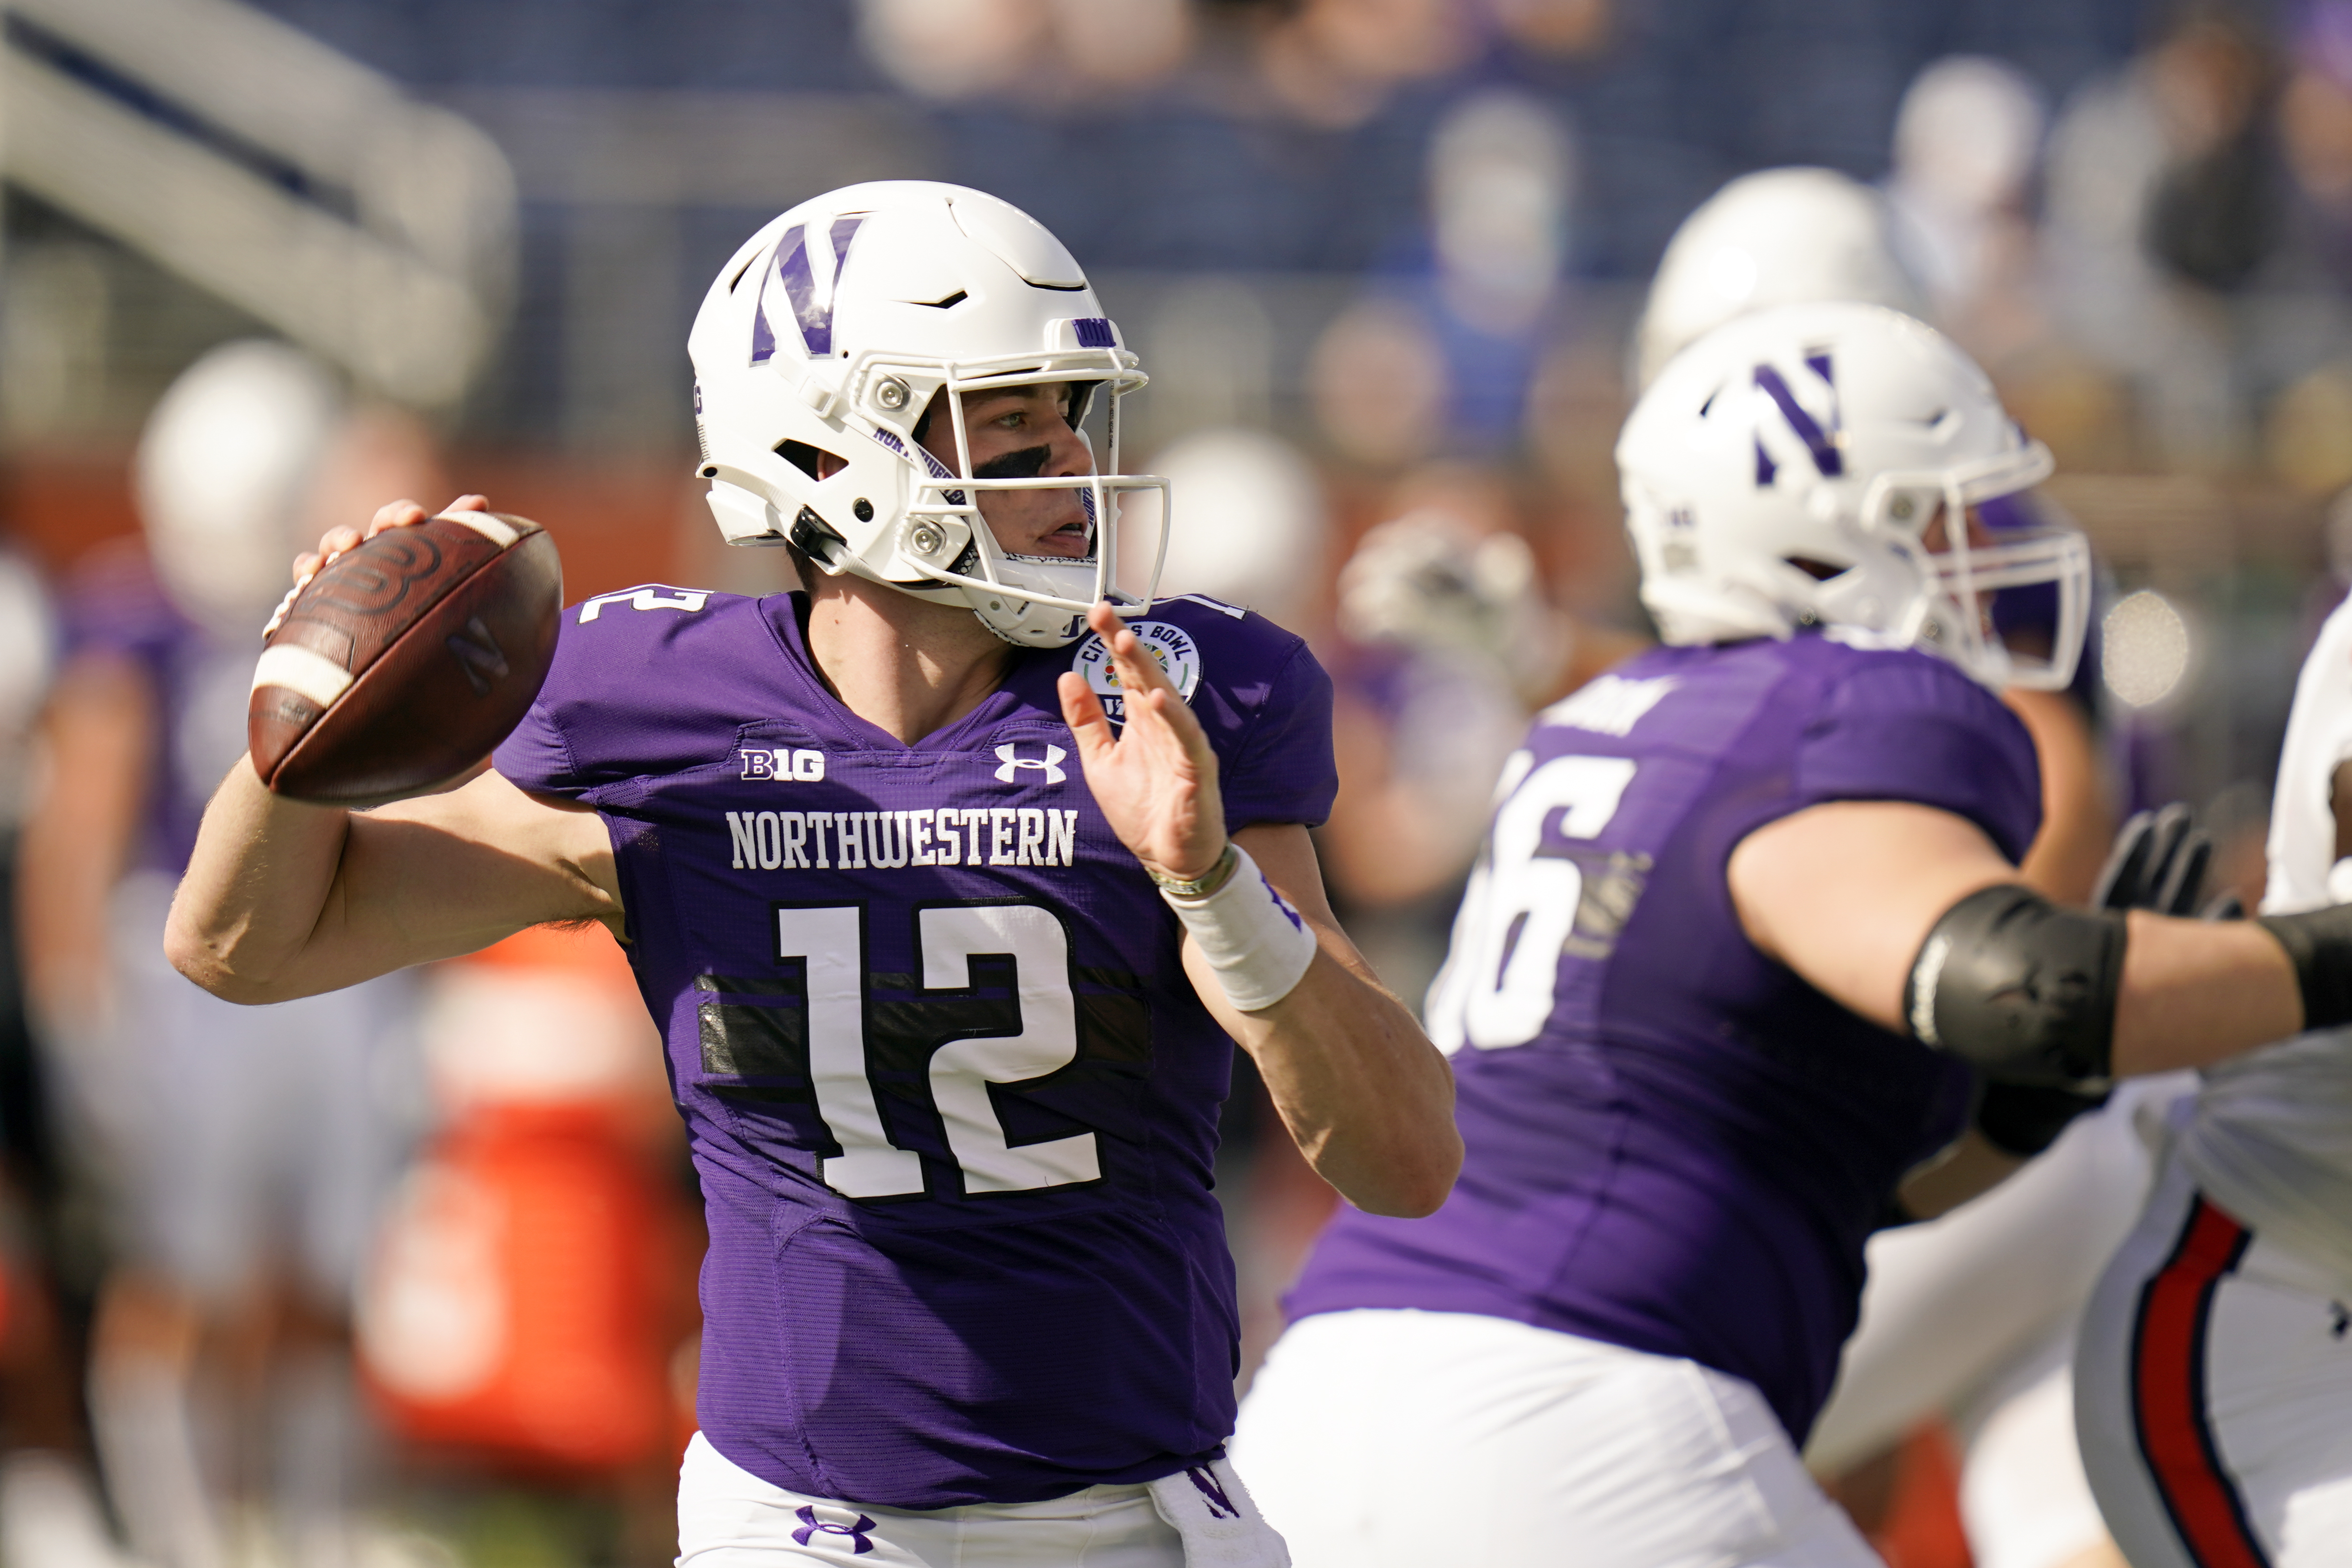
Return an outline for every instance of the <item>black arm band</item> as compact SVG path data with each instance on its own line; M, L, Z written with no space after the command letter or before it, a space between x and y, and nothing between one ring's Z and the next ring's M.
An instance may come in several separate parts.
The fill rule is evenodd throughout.
M2341 904L2300 914L2260 917L2256 922L2270 933L2285 950L2294 968L2302 998L2305 1030L2333 1028L2352 1022L2352 904Z
M2123 914L2062 909L2024 886L2004 884L1979 890L1955 904L1934 926L1913 963L1904 995L1905 1019L1916 1040L1969 1061L1995 1082L2075 1087L2102 1084L2110 1073L2113 1028L2126 936Z

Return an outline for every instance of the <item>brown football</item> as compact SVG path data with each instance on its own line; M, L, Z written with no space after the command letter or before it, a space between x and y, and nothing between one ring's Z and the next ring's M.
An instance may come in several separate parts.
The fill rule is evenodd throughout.
M464 773L501 742L522 718L547 674L555 650L562 601L561 564L552 539L533 522L503 514L457 512L383 531L331 561L295 596L258 661L248 706L248 751L260 779L277 793L309 802L362 807L424 791Z

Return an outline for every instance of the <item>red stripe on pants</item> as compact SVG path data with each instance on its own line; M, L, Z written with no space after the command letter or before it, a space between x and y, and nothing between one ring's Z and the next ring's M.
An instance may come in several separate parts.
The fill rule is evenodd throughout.
M2236 1486L2221 1463L2207 1419L2204 1356L2210 1302L2221 1281L2235 1269L2252 1234L2224 1211L2198 1196L2173 1254L2143 1290L2136 1324L2133 1353L2133 1401L2137 1437L2158 1492L2192 1562L2200 1568L2270 1568L2270 1561L2248 1521Z

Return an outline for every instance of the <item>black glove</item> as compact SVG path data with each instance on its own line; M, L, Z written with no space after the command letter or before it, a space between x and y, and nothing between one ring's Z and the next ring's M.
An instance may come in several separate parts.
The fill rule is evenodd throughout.
M2111 910L2145 909L2162 915L2187 917L2196 914L2212 854L2211 839L2196 825L2189 807L2177 801L2155 812L2138 811L2124 824L2091 897L2092 907Z
M1974 1115L1975 1127L1996 1149L2019 1158L2029 1159L2046 1150L2074 1118L2105 1103L2108 1092L2086 1093L2061 1087L1987 1082L1983 1087Z

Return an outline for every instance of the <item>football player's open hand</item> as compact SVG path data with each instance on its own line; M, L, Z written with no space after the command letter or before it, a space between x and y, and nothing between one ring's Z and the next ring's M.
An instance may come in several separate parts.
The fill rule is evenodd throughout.
M386 504L376 511L364 530L342 525L322 534L317 549L297 556L292 564L293 586L271 616L262 633L265 638L276 632L296 600L321 569L343 553L388 528L412 526L435 514L412 500L403 499ZM453 501L442 511L488 510L487 497L470 493Z
M1196 878L1210 871L1227 844L1215 755L1202 727L1159 663L1105 601L1089 612L1088 623L1107 645L1124 700L1123 725L1116 730L1085 678L1069 671L1059 676L1058 694L1089 789L1116 834L1147 867L1178 878Z

